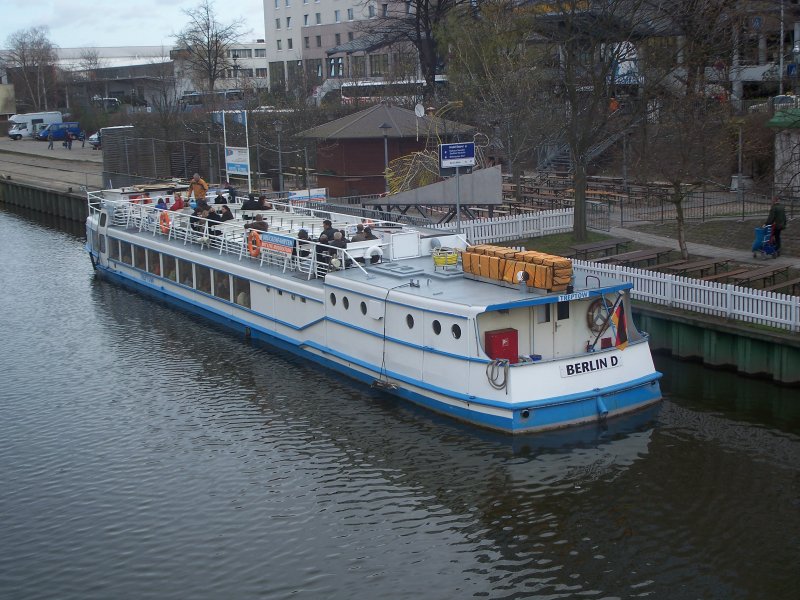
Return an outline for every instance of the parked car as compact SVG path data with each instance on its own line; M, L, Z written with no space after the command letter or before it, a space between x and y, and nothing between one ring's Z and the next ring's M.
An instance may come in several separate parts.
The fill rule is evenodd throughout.
M87 137L87 141L93 149L98 150L101 146L101 135L99 131Z
M81 130L79 122L64 122L62 123L54 123L47 126L40 130L36 139L43 141L47 141L51 133L53 141L61 141L67 139L67 134L71 134L78 140Z

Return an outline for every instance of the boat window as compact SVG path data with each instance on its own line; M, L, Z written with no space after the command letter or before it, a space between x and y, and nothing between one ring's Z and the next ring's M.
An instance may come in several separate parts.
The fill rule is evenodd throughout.
M550 304L545 304L537 307L537 323L541 324L542 323L546 323L550 322Z
M126 242L120 242L121 248L121 261L127 264L132 265L132 254L131 247L130 243Z
M101 227L105 227L106 225L107 219L107 215L104 211L100 216L100 220L99 225Z
M406 318L406 322L409 329L412 329L414 326L414 319L412 315L408 314Z
M158 252L149 249L147 250L148 272L160 276L161 274L160 257Z
M113 238L109 238L109 259L119 260L120 255L119 252L119 241Z
M441 333L441 324L438 320L434 320L432 324L432 328L435 334L438 335Z
M367 306L365 302L363 300L360 304L360 309L363 315L366 315L367 313Z
M334 293L331 293L329 297L331 305L334 306L336 305L336 297Z
M229 274L216 270L213 272L214 282L214 295L219 298L230 302L230 289Z
M180 283L188 287L193 287L193 280L192 263L182 259L179 259L178 263L179 267L178 274Z
M249 296L250 285L248 280L233 276L233 283L234 301L239 305L250 308L250 294Z
M345 310L348 310L349 308L349 299L345 296L342 301L344 306Z
M195 286L197 290L210 294L211 294L211 270L206 266L195 264Z
M145 252L145 248L140 246L134 245L133 248L134 263L133 266L137 268L142 270L146 270Z
M459 325L458 324L454 324L451 329L452 334L455 339L460 339L461 335L461 329Z
M167 278L173 281L177 281L176 258L168 255L162 255L163 274Z
M570 302L557 302L557 320L562 320L569 319L570 314L569 307Z
M101 235L99 236L100 246L100 253L105 253L106 251L106 237L105 235Z

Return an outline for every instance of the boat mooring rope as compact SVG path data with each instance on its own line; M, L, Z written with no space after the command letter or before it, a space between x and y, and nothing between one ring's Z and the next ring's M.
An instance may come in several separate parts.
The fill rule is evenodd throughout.
M488 381L493 388L499 390L507 387L509 368L510 364L508 359L496 359L487 364L486 374ZM502 380L500 378L502 372Z

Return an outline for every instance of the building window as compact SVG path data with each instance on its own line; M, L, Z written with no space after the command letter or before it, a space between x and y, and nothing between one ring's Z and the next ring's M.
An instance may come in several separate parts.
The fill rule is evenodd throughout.
M286 28L289 29L291 28L291 18L292 17L288 16L286 18Z
M328 58L328 77L332 78L339 77L343 77L343 57L338 57L334 58Z
M370 71L372 77L388 75L388 54L375 54L370 56Z
M278 30L282 29L281 28L281 22L280 18L276 18L275 21L275 28Z
M230 56L233 58L252 58L252 49L235 49L230 51Z
M383 17L388 17L388 4L382 4L382 13L381 13Z
M341 44L341 35L340 33L336 33L335 36L335 45L337 46Z
M266 68L256 68L255 73L256 71L256 77L261 78L267 78L268 74L268 69Z
M282 41L280 40L276 40L277 48L278 51L281 51L282 49Z
M321 36L317 35L315 38L316 43L316 47L322 47L322 45Z
M290 0L285 0L285 6L290 8L291 4Z
M348 21L350 21L354 20L354 13L353 8L348 8L347 11L347 17Z
M274 5L275 9L278 9L280 7L279 2L279 0L275 0Z
M375 6L373 5L369 5L368 10L368 16L371 18L376 16Z
M321 23L321 13L315 13L315 21L317 25L320 25Z
M353 41L354 37L354 33L351 31L352 32L348 32L348 41Z
M291 38L287 39L287 48L288 50L292 50L293 48L293 40L294 39Z
M256 49L255 48L254 53L255 58L265 58L266 56L266 49Z
M305 38L304 36L304 47L305 49L309 49L310 47L310 39L307 35Z
M304 26L308 26L309 24L309 16L308 14L304 14L303 17L303 22Z
M340 9L339 11L338 9L334 11L334 14L335 22L338 23L341 21L340 16Z

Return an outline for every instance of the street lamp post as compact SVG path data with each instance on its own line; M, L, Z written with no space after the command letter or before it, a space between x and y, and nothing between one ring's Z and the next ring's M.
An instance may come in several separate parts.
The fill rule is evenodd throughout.
M378 126L382 130L384 142L384 170L385 188L385 192L389 193L388 170L388 130L393 127L385 122Z
M275 130L277 134L278 152L278 174L279 192L283 193L283 183L282 160L281 140L282 124L280 121L275 121L274 124Z

